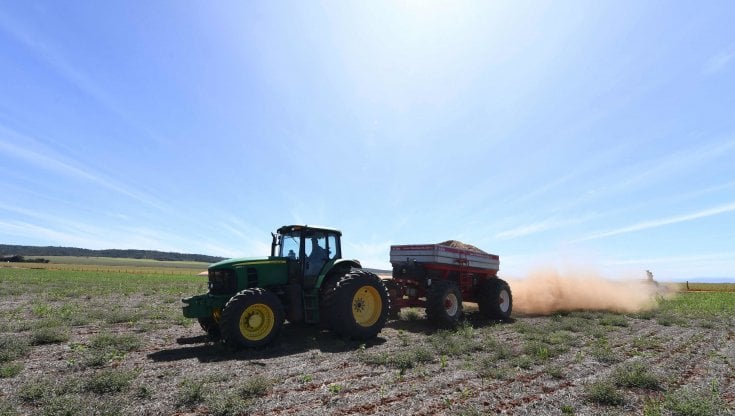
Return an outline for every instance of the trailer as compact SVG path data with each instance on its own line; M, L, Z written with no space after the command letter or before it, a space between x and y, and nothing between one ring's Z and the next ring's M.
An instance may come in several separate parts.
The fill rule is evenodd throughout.
M457 325L463 314L463 302L477 302L481 314L488 319L509 320L512 310L512 295L509 285L497 275L499 268L499 257L482 251L474 247L451 240L443 243L435 244L394 245L390 248L390 260L392 267L392 278L384 281L391 301L391 315L396 316L403 307L424 307L429 320L442 327L452 327Z

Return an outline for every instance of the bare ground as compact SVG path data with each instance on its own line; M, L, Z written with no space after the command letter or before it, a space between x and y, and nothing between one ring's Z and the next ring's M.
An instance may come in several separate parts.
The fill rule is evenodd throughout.
M438 331L422 318L422 312L408 311L398 320L390 321L378 338L367 343L345 341L315 327L286 324L273 348L234 352L206 340L197 324L93 323L71 327L69 341L34 346L22 361L24 368L17 376L0 379L3 414L64 414L57 404L66 402L81 409L78 414L195 415L207 414L314 415L382 414L389 415L480 414L587 415L610 414L684 414L675 403L689 401L712 414L732 414L735 403L735 335L732 318L683 320L647 315L623 315L584 312L546 317L516 316L513 323L482 322L470 313L467 323L455 331ZM94 367L83 363L94 337L107 332L132 335L141 340L140 347ZM81 385L102 371L133 371L133 381L117 391L99 393L68 386ZM644 387L622 385L615 372L640 362L657 385ZM57 393L29 400L29 386L46 379ZM623 399L607 405L604 394L595 396L593 386L606 383ZM179 305L164 304L172 314ZM15 306L1 303L3 311Z

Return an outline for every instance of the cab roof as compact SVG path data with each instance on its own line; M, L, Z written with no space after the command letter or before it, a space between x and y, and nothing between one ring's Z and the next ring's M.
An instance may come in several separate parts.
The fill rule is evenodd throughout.
M281 227L276 231L281 234L296 231L300 231L306 229L310 230L323 231L341 236L342 234L340 230L332 228L318 226L298 225L286 225Z

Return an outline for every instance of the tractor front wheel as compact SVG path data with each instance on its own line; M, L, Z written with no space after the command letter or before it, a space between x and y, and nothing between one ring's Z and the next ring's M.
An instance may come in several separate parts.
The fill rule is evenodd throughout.
M282 304L276 295L266 290L257 288L243 290L229 300L223 309L220 328L223 341L227 344L237 347L252 348L261 347L269 344L276 338L282 327L285 318Z
M220 331L219 324L211 317L207 317L205 318L199 318L198 320L201 327L207 334L208 338L212 341L220 341Z
M454 282L443 280L434 280L431 286L428 288L426 298L426 312L427 318L439 327L452 328L457 326L463 314L462 297L460 290Z
M375 337L382 329L387 319L390 307L390 303L386 287L377 275L363 271L353 271L343 276L335 283L326 287L323 296L324 311L326 315L321 318L327 320L328 326L335 332L341 336L354 339L367 339Z
M509 285L502 279L495 278L481 282L479 289L478 296L478 304L480 312L485 318L490 319L509 320L512 310L512 294Z

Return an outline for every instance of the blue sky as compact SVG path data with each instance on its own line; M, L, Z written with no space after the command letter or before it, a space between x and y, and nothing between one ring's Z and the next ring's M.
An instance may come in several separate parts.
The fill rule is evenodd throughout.
M735 275L735 24L733 2L554 1L464 2L228 2L162 1L156 2L10 1L0 6L0 243L105 248L139 248L233 256L267 254L271 230L289 223L319 224L343 229L345 254L369 266L387 268L389 245L459 239L500 255L503 274L517 277L540 265L584 262L611 276L640 275L649 268L661 279Z

